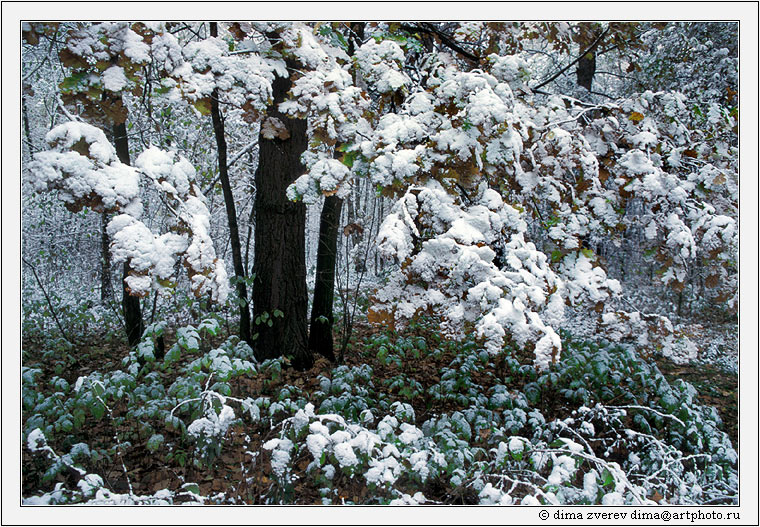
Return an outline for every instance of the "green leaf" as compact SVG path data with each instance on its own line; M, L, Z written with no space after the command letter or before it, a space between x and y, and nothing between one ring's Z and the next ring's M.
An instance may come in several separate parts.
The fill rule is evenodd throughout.
M75 73L70 76L65 78L59 85L60 89L65 93L77 92L88 85L88 80L89 74L85 72Z
M164 436L161 434L153 434L148 441L146 446L150 452L156 452L164 442Z
M614 479L613 475L609 472L609 470L605 468L603 471L602 476L603 486L607 487L608 486L612 486L614 483Z
M98 401L94 401L92 405L90 406L90 410L92 414L95 419L100 419L104 415L105 411L105 407Z
M355 161L359 154L359 152L353 151L351 152L346 152L341 158L342 163L349 168L352 168Z
M193 494L199 495L200 493L199 485L195 483L186 483L181 487L183 491L189 492Z

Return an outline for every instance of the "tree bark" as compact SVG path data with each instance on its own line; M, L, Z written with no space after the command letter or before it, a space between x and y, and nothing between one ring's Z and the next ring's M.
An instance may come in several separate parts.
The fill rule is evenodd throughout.
M257 323L252 330L259 335L255 341L256 356L260 360L290 355L296 368L307 369L313 364L313 356L307 345L307 314L308 302L306 281L305 238L306 208L304 202L291 202L286 195L286 188L306 170L299 157L307 148L307 123L303 120L288 118L277 110L292 85L290 79L277 77L273 83L273 104L267 111L268 119L280 119L290 135L269 139L260 134L259 164L255 174L256 194L254 205L256 213L254 240L255 252L254 256L253 315ZM296 69L298 65L289 60L285 62L290 70Z
M26 141L28 146L28 151L30 155L34 154L36 151L36 149L31 136L28 113L27 108L27 100L26 96L22 93L22 116L24 133L26 137Z
M578 61L577 70L577 81L578 85L584 87L591 92L593 79L596 67L596 61L595 52L591 52L587 53Z
M334 319L333 312L335 273L337 258L337 242L340 216L343 204L343 200L334 195L326 197L320 217L320 226L317 256L315 286L310 320L309 349L313 352L319 353L331 361L335 361L332 327Z
M122 291L123 291L122 304L125 320L125 324L128 342L131 348L139 344L144 328L139 298L129 294L125 280L128 275L129 267L125 261L123 268ZM114 145L118 156L121 162L128 165L131 164L130 160L126 124L122 122L113 125L113 133Z
M107 232L107 226L109 219L107 212L101 213L101 301L105 302L113 297L113 288L111 278L111 259L109 247L109 238Z
M228 173L227 158L227 147L223 123L218 98L218 89L214 88L211 97L211 115L217 146L220 181L222 186L228 223L230 231L230 241L235 275L237 279L236 288L241 303L240 308L240 321L239 334L240 338L252 346L250 309L248 303L247 287L245 282L246 272L243 264L241 246L235 204ZM210 25L210 32L212 36L217 36L217 24L213 21Z

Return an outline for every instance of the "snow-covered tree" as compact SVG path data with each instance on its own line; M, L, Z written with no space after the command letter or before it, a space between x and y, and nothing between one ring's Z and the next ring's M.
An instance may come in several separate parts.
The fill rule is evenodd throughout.
M307 342L304 243L305 204L331 198L324 210L336 218L336 200L345 198L363 180L397 202L378 230L377 252L397 267L375 294L370 320L400 326L423 314L434 315L452 338L473 330L493 354L509 342L534 354L534 363L542 368L560 358L561 344L558 332L566 305L604 320L631 320L631 314L619 310L620 282L610 277L607 261L613 250L637 236L639 257L653 259L661 283L680 292L696 273L712 297L736 308L737 195L736 116L718 87L709 102L692 103L684 93L659 91L629 92L624 98L600 103L590 89L586 102L552 90L554 80L577 64L579 85L590 88L599 58L612 51L629 61L631 73L655 67L634 62L639 49L653 46L659 34L668 43L686 34L673 25L609 24L370 24L362 25L234 23L182 44L166 24L101 24L77 26L69 32L61 60L75 72L61 85L70 100L83 105L85 118L96 110L121 120L122 93L140 94L139 67L151 72L168 101L186 101L200 114L213 114L218 139L224 139L220 107L233 119L259 123L259 161L256 173L253 309L255 345L261 358L286 354L308 367L312 360ZM565 61L552 72L531 50L539 42ZM239 292L247 296L239 239L231 241ZM730 68L730 50L715 53L720 68ZM326 242L337 238L337 219L333 220ZM234 204L229 184L223 182L226 204ZM231 227L237 215L233 208L227 210Z

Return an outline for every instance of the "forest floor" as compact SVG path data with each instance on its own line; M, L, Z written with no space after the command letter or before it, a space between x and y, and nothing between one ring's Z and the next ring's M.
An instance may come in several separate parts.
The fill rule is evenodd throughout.
M51 438L51 446L63 455L71 446L73 437L88 444L91 452L101 452L86 462L87 470L100 474L110 489L127 493L130 484L137 495L149 495L166 488L176 490L185 482L197 482L201 496L223 495L228 501L250 503L250 496L264 496L271 487L272 470L263 444L277 435L276 427L261 421L253 426L239 422L230 427L224 440L224 446L212 464L198 463L198 448L183 442L160 421L137 426L128 416L129 404L125 399L114 400L110 418L92 418L87 411L78 410L65 400L75 398L71 389L79 378L98 372L103 375L124 368L123 358L129 353L126 345L117 341L106 344L95 342L62 352L52 352L44 340L23 339L23 366L40 370L34 386L38 403L34 410L25 403L23 417L25 425L46 404L40 401L58 399L59 406L68 408L75 422L71 431L58 419L53 428L58 438L72 432L63 442ZM421 353L409 347L404 361L392 361L380 351L379 340L385 333L363 322L355 326L344 361L347 368L371 367L371 384L390 398L412 404L418 425L436 415L454 412L465 408L453 400L431 398L431 393L441 387L443 373L462 352L456 346L445 347L434 327L418 328L403 334L410 341L439 341L440 353ZM738 452L738 385L733 326L727 325L710 332L722 346L708 345L710 351L693 363L677 365L663 358L654 359L658 368L671 383L682 378L698 390L698 403L716 408L734 447ZM309 371L296 371L285 363L273 373L260 369L258 374L233 376L228 382L232 397L266 397L279 401L288 390L301 400L315 401L324 396L324 379L336 378L335 365L320 357ZM62 482L69 488L76 488L77 475L64 469L51 474L49 460L22 448L22 487L24 496L36 495L41 491L51 491L56 483ZM473 372L469 382L484 394L508 377L503 365L489 363ZM543 395L537 406L547 421L569 415L575 407L569 400ZM424 490L424 495L441 503L477 503L477 495L465 494L452 497L449 490L432 482ZM305 477L298 486L298 503L322 504L318 486ZM340 499L361 503L366 499L367 488L352 482L342 488ZM154 370L167 390L183 366L178 370ZM205 338L201 348L209 350L222 344L226 335ZM166 444L157 449L149 446L149 441L157 432L166 436ZM60 377L70 386L64 397L51 387ZM509 389L522 392L525 381L513 376ZM166 335L167 347L177 339L176 330L169 329ZM305 471L309 460L304 457L295 463L296 470ZM51 405L48 422L52 423L58 415ZM523 364L530 364L531 357L516 357ZM487 444L487 435L472 441ZM167 448L171 443L182 447Z
M118 492L126 492L128 488L124 467L128 467L129 480L135 493L149 495L163 488L177 489L185 481L197 482L202 495L223 494L234 501L246 501L246 496L263 495L271 484L271 470L262 444L275 436L274 427L262 426L254 429L241 423L233 425L227 433L222 451L211 467L186 461L195 455L192 446L187 447L187 459L165 449L153 450L146 448L152 433L159 431L171 437L160 425L147 431L135 430L135 423L117 419L128 411L126 401L118 401L111 409L116 420L85 418L77 437L94 449L112 453L92 462L88 469L101 474L109 487ZM390 363L378 351L378 347L366 345L380 334L376 328L361 323L355 329L344 363L348 367L371 366L373 386L384 387L395 399L410 403L414 408L418 424L433 416L458 410L457 402L431 400L428 393L441 381L442 373L456 354L454 350L440 354L423 354L413 361ZM656 364L668 380L684 379L698 390L700 403L717 409L734 446L738 451L738 376L730 369L702 363L678 365L659 358ZM25 367L39 368L47 382L59 375L73 387L79 377L89 375L96 369L103 374L121 367L121 360L128 352L123 344L82 346L76 354L60 354L52 361L41 343L25 339L23 361ZM318 391L323 390L321 380L335 375L334 365L319 357L309 371L297 371L286 366L274 375L237 376L229 381L232 396L239 397L280 397L283 389L296 390L300 399L316 400ZM23 448L23 493L26 497L51 488L57 481L76 487L76 475L62 471L52 479L45 476L47 462ZM503 376L499 365L490 365L474 373L471 382L485 392ZM547 420L567 415L573 408L561 398L542 398L540 408ZM298 488L298 503L321 503L319 489L306 478ZM463 503L476 503L476 496L466 495L453 497L431 484L424 494L445 503L455 498ZM352 484L345 487L341 498L359 502L366 498L367 487ZM400 377L410 385L419 384L410 393L393 382ZM119 453L113 448L116 436L127 444ZM305 470L309 460L303 459L296 465L298 470ZM211 348L224 339L217 337L206 345ZM168 373L161 372L167 386L172 383ZM420 333L411 337L429 338L430 334ZM51 389L41 388L48 397ZM29 412L25 412L24 421L30 418ZM171 342L173 335L167 335L167 342ZM65 452L66 445L57 445ZM519 358L523 363L530 358ZM519 391L521 386L510 386Z
M702 404L716 408L735 449L739 451L738 431L739 427L739 379L736 373L714 366L701 363L693 363L685 365L678 365L665 359L658 359L657 363L660 370L669 380L682 379L693 385L699 393L699 399Z

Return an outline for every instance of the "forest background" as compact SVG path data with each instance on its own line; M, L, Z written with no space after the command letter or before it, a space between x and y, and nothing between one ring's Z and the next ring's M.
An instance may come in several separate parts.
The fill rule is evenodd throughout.
M746 224L748 223L744 221L744 211L749 209L750 210L749 214L756 214L756 210L754 210L750 207L744 207L742 210L742 229L744 229ZM757 221L749 221L748 224L750 225L749 229L756 228ZM5 219L6 215L9 210L8 206L4 206L4 210L3 214ZM6 225L10 224L6 221L4 221L4 235L6 230ZM4 317L7 312L8 312L4 301ZM4 238L4 244L3 242L4 247L8 247L7 242L6 243L7 238ZM4 132L4 137L15 137L12 135L10 135ZM756 368L753 369L750 365L747 369L751 371L756 371ZM4 184L3 182L4 187L3 190L6 190L6 178L4 178ZM754 114L750 111L748 111L745 115L749 115L750 116ZM745 231L743 231L742 234L742 241L744 241ZM756 195L756 192L753 193L751 189L749 193L751 195ZM7 262L7 259L4 259L3 265L5 266ZM742 368L740 369L745 369L744 366L744 362L742 362ZM9 275L4 271L4 276L6 277ZM4 356L4 360L5 362L7 356L5 353ZM742 311L742 317L744 320L744 311ZM742 361L743 361L747 358L743 356ZM8 369L4 367L4 371L8 371ZM743 251L742 257L742 259L745 255ZM5 339L6 331L5 333L4 331L4 341ZM7 46L4 46L4 50L7 49ZM752 163L752 160L748 160L749 163ZM4 89L6 89L6 86L4 82ZM9 99L4 97L4 101ZM744 186L742 186L742 190L745 190ZM742 163L746 162L743 158ZM744 249L745 245L742 245L743 250ZM744 164L743 167L742 171L744 172ZM4 201L4 205L6 205L5 199ZM744 274L741 278L745 278ZM7 449L4 449L4 455L6 450ZM8 286L4 283L6 286L5 291L7 287ZM748 117L749 120L752 117ZM744 125L744 120L743 122L743 127ZM744 92L747 93L751 93L749 92ZM744 431L741 433L744 434ZM236 17L234 18L238 18L240 17ZM744 309L743 307L740 309ZM741 184L744 185L744 183ZM741 288L744 289L744 287ZM752 318L751 315L750 318ZM756 317L753 318L756 319ZM5 295L4 298L5 300Z

